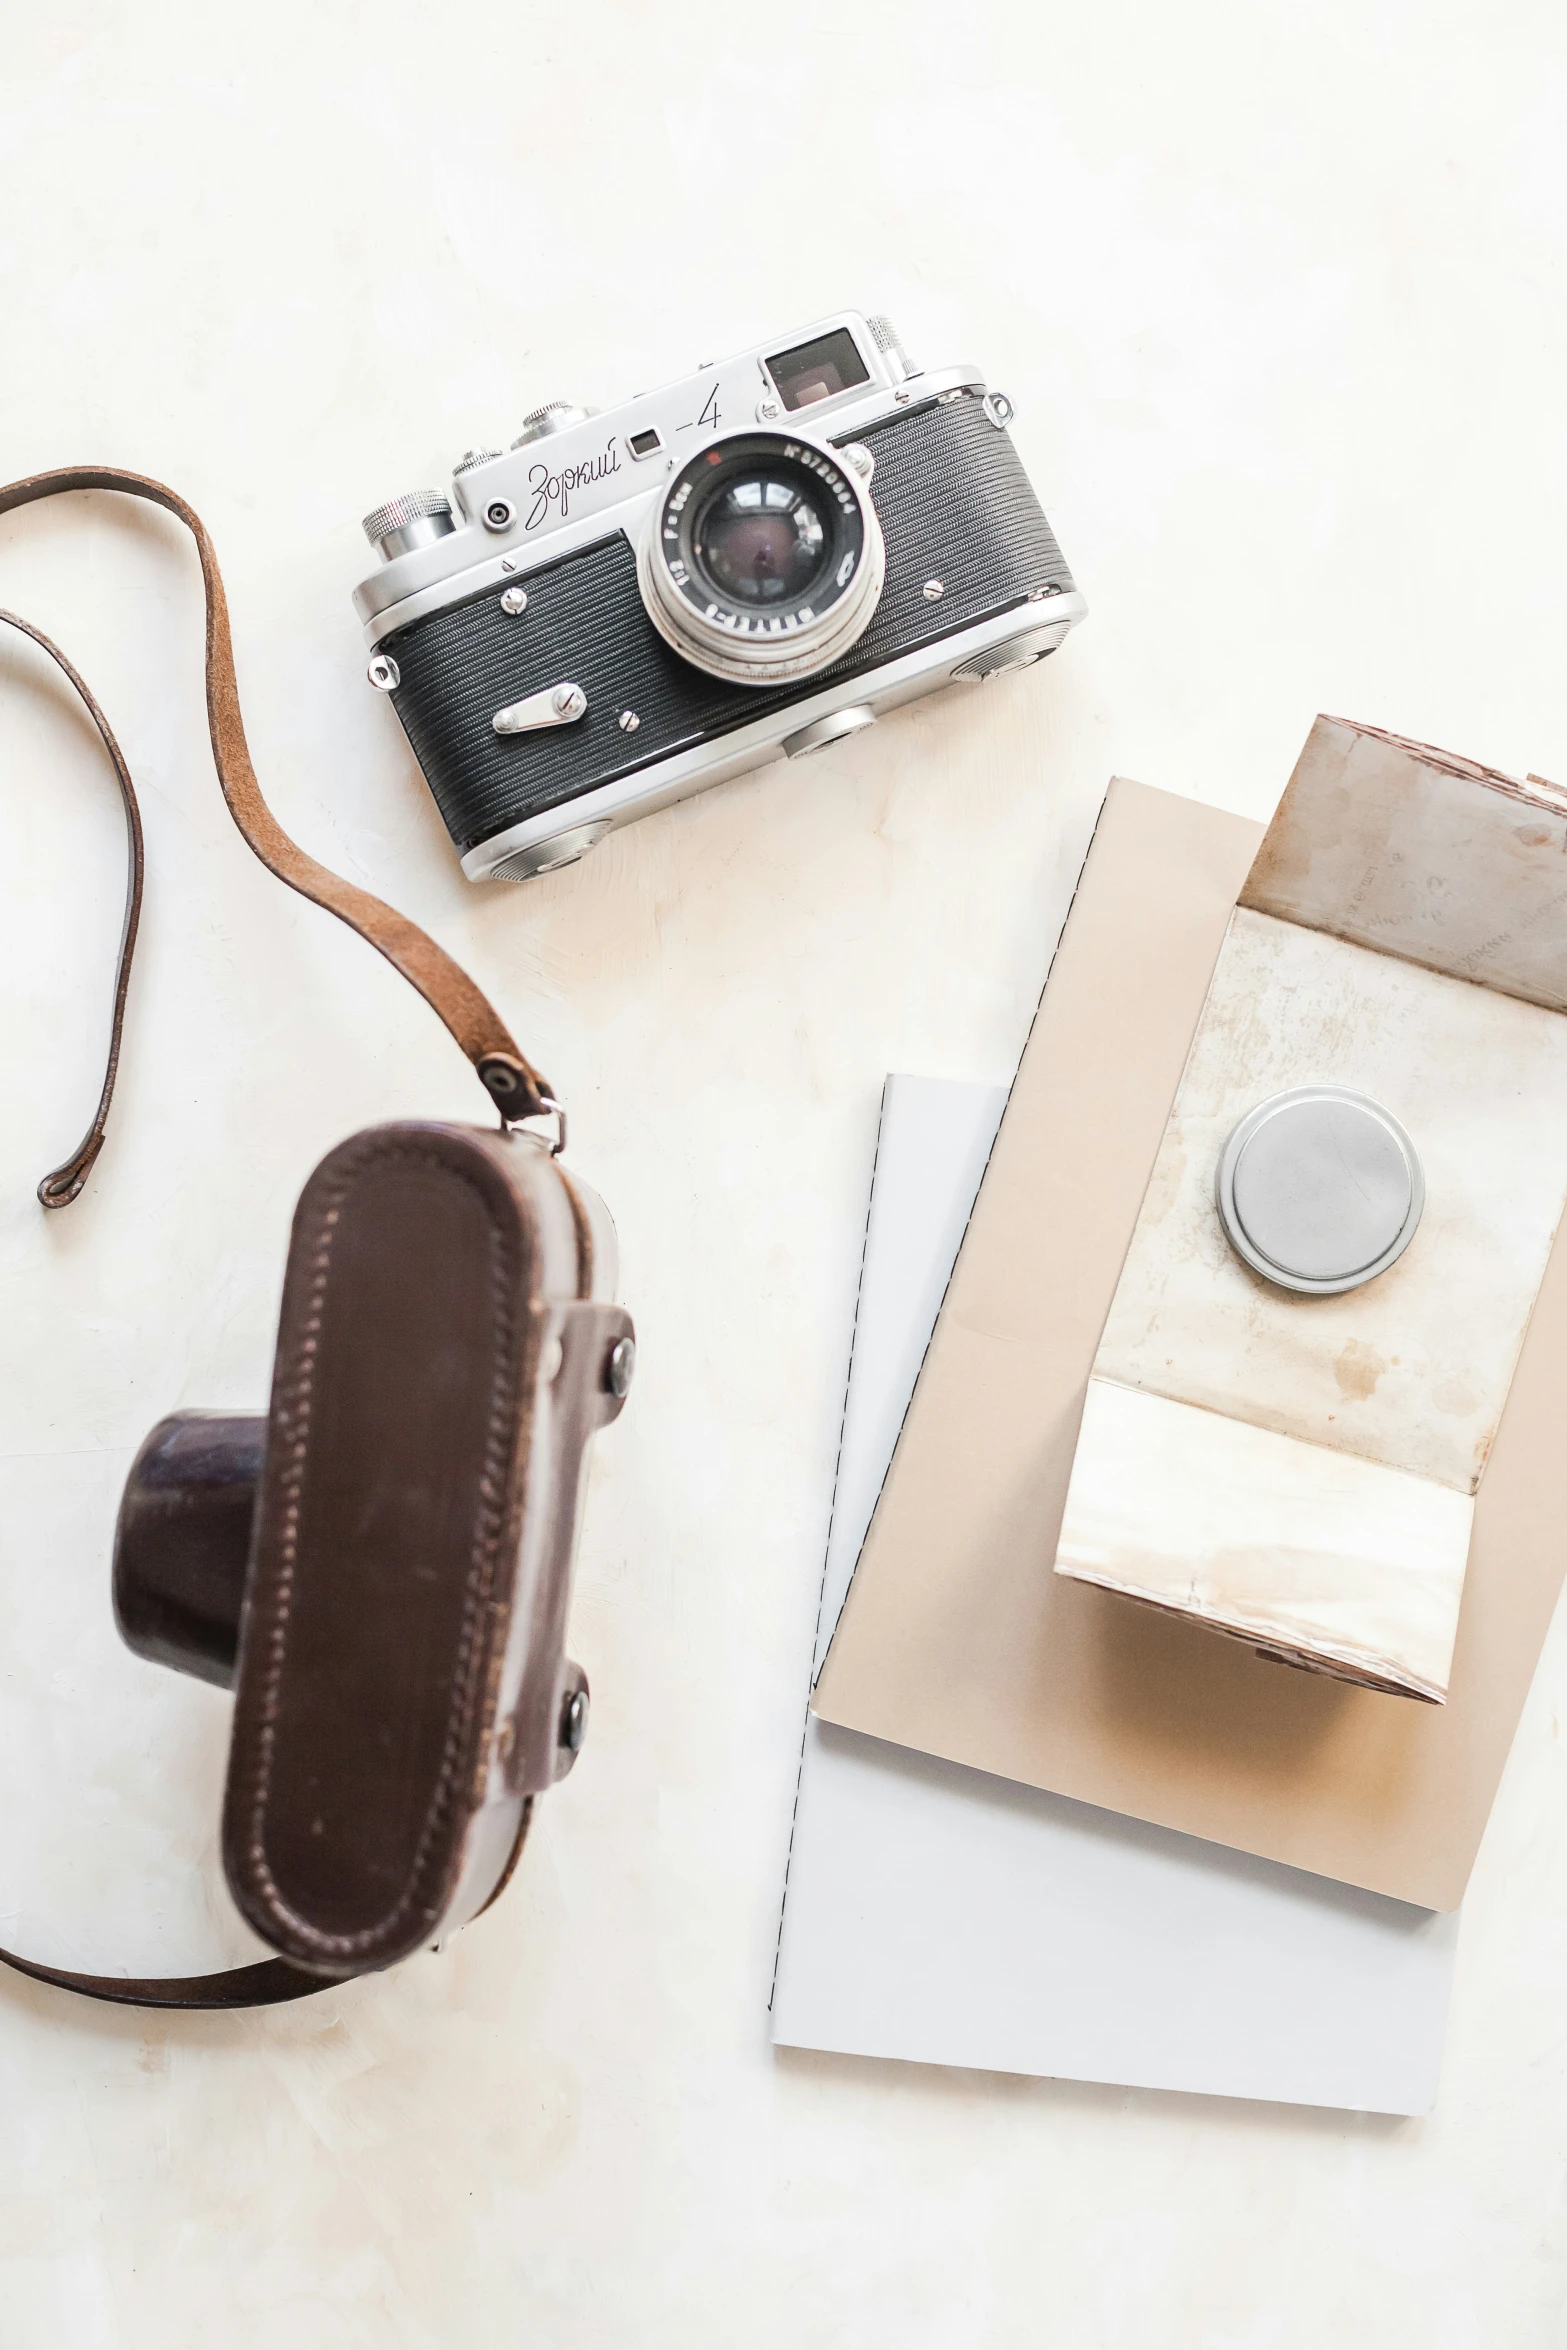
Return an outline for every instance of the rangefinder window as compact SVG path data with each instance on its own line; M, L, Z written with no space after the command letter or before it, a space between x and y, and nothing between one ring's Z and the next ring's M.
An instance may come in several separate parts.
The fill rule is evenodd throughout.
M767 367L786 411L794 412L869 381L869 371L849 330L841 329L767 359Z

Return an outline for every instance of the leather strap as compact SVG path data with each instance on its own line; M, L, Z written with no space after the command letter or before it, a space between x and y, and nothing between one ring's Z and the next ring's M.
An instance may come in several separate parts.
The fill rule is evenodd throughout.
M195 2011L232 2010L284 2003L333 1987L331 1981L299 1971L277 1958L202 1976L142 1979L98 1976L57 1968L0 1948L0 1964L43 1984L104 2002L142 2007Z
M61 469L0 487L0 514L67 490L110 489L150 499L183 520L197 542L206 594L206 679L209 727L217 774L231 814L250 848L277 877L345 922L371 944L423 995L469 1058L506 1124L557 1109L546 1080L528 1063L482 991L417 925L307 856L280 826L260 793L240 715L226 600L212 544L198 516L177 494L148 477L102 467ZM77 1198L102 1147L118 1066L124 1013L142 900L145 852L138 803L126 761L96 699L61 650L31 623L0 609L0 623L21 631L55 662L80 697L110 755L126 812L129 870L106 1073L97 1109L83 1142L66 1162L41 1180L37 1194L45 1208L61 1208ZM50 1965L0 1947L0 1965L49 1986L110 2003L176 2010L233 2010L291 2001L331 1987L331 1981L274 1959L196 1977L130 1978L86 1974Z
M129 768L103 713L88 687L58 646L28 621L0 608L0 623L27 636L57 665L81 699L106 748L118 780L126 818L129 857L126 900L118 958L106 1070L96 1111L81 1144L62 1165L43 1177L37 1187L37 1196L45 1208L60 1208L76 1200L102 1147L118 1066L125 1008L143 895L144 851L139 808Z
M206 597L206 698L214 762L227 805L248 846L276 877L359 932L425 998L473 1064L492 1101L509 1124L556 1108L549 1082L527 1061L492 1005L463 969L416 924L308 856L282 828L263 798L250 757L240 711L226 599L212 542L198 515L177 493L152 478L111 467L67 467L0 486L0 515L66 491L112 490L158 503L187 526L196 542ZM123 778L123 764L81 680L62 661L99 725ZM129 949L122 948L122 977Z

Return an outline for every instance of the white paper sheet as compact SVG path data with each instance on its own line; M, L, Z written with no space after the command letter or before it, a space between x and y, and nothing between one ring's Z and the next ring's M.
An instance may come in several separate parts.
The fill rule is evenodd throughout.
M771 2016L775 2043L934 2063L1404 2114L1427 2112L1435 2096L1458 1921L876 1741L808 1719ZM813 1670L824 1656L898 1433L1003 1106L1003 1091L895 1075L886 1085Z

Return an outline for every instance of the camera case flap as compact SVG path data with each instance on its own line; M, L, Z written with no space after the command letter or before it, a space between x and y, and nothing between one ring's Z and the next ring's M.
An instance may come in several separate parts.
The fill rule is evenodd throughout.
M614 1280L612 1233L601 1204L534 1138L408 1121L360 1132L328 1155L305 1186L292 1226L269 1413L236 1417L181 1412L152 1430L130 1472L117 1529L113 1592L121 1633L136 1652L235 1690L223 1832L224 1867L236 1902L255 1931L292 1964L330 1978L384 1968L476 1914L500 1890L520 1849L534 1798L570 1768L586 1725L587 1681L563 1650L578 1498L589 1437L620 1411L633 1355L630 1319L603 1295Z

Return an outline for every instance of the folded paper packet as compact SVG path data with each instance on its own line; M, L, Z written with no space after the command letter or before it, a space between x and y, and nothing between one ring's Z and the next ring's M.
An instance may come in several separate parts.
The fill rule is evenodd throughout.
M1553 1250L1478 1495L1446 1705L1420 1706L1260 1660L1250 1649L1052 1570L1088 1381L1217 960L1262 833L1256 824L1121 780L1112 785L926 1361L815 1697L822 1719L1437 1909L1458 1905L1559 1588L1567 1549L1567 1468L1558 1401L1567 1380L1567 1250Z
M1318 720L1239 895L1093 1365L1055 1566L1261 1646L1286 1662L1436 1703L1446 1698L1475 1501L1567 1192L1567 799L1429 749L1338 720ZM1308 1118L1278 1129L1251 1185L1252 1215L1284 1236L1290 1275L1329 1268L1352 1283L1335 1294L1265 1278L1225 1236L1221 1166L1240 1240L1257 1252L1233 1202L1242 1143L1309 1088ZM1396 1229L1404 1252L1367 1278ZM1424 1177L1423 1207L1409 1175L1409 1149Z

